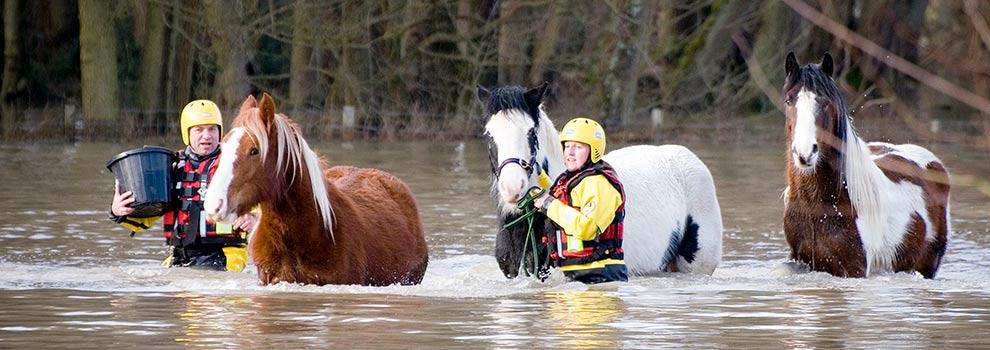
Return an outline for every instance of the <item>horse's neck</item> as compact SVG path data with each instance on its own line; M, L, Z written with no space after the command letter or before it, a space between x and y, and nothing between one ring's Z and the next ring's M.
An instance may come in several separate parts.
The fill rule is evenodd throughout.
M262 204L262 226L266 220L271 220L271 228L278 232L272 232L281 235L291 235L299 237L302 242L327 242L332 245L334 240L320 239L324 236L329 236L329 232L325 230L319 208L313 197L312 188L309 177L301 174L296 174L294 181L283 190L275 194L274 200ZM326 186L330 190L328 194L331 204L335 203L333 185L327 182ZM291 175L286 177L292 179Z
M843 200L848 201L848 194L843 184L843 176L839 159L840 155L836 149L828 148L822 156L822 161L813 172L803 173L797 170L793 163L793 159L788 158L788 192L790 197L816 203L834 204Z

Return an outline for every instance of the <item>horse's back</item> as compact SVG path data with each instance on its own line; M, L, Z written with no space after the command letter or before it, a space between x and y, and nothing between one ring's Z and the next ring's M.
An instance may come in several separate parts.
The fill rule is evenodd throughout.
M362 217L366 232L362 233L365 244L369 246L379 260L373 263L386 266L403 261L413 261L416 266L411 266L410 275L398 282L405 284L419 283L426 268L427 260L427 248L418 211L418 206L410 189L405 183L390 173L378 169L347 166L336 166L325 171L328 180L332 183L340 196L347 197L354 207L355 212L349 214ZM403 256L416 258L402 258Z
M421 226L419 221L418 206L410 189L403 181L391 174L382 170L370 168L361 168L350 166L335 166L326 171L327 179L333 183L336 188L350 196L352 200L372 204L377 207L385 201L391 200L398 204L398 208L413 224L416 231L421 231Z
M868 146L873 160L887 178L893 182L908 181L922 187L928 196L940 201L940 204L946 204L950 185L949 173L939 158L926 148L912 144L900 144L896 145L882 142L869 142Z
M689 254L689 259L680 256L676 262L680 271L710 274L721 261L722 222L711 173L701 160L687 148L677 145L636 145L615 150L604 156L605 161L612 165L623 185L626 195L626 212L624 243L625 257L630 273L638 275L655 274L664 265L668 250L679 248L671 246L672 236L690 234L692 228L697 235L697 249Z
M910 161L922 169L935 167L943 169L942 171L947 173L940 159L932 152L926 148L912 144L893 144L882 142L871 142L867 145L875 161L886 157L893 156L903 158Z

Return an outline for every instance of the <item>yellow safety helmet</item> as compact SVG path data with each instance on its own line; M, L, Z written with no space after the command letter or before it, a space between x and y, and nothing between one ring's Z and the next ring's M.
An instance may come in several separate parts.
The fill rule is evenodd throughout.
M568 141L572 141L581 142L589 145L591 150L590 154L591 162L595 163L599 161L605 152L606 141L604 129L599 123L591 119L582 117L578 117L571 120L563 126L560 136L561 142Z
M180 125L181 133L184 144L189 145L189 129L194 126L212 124L217 125L222 136L223 132L223 125L220 111L217 105L213 102L209 100L195 100L187 104L181 112Z

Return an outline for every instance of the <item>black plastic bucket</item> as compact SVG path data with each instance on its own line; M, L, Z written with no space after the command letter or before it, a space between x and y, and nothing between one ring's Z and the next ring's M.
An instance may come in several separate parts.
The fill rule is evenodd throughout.
M132 191L135 201L129 206L135 210L128 216L135 217L155 217L164 214L169 208L173 183L172 178L172 165L176 159L175 152L164 147L150 146L125 151L117 155L107 162L107 167L115 176L120 186L120 192Z

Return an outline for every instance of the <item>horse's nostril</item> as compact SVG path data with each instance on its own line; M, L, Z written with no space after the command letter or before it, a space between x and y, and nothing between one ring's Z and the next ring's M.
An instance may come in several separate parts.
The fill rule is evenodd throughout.
M812 148L812 152L810 153L814 154L818 152L818 148L817 144L813 144Z
M224 201L222 198L218 198L215 202L215 204L212 208L208 208L208 210L210 210L214 213L220 214L224 207Z

